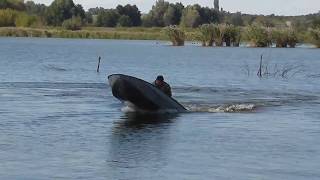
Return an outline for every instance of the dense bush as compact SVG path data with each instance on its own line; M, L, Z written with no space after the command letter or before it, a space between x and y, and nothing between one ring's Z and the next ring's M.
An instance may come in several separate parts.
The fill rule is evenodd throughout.
M82 25L82 21L80 17L71 17L73 18L64 21L62 25L63 28L69 30L75 31L76 30L81 30Z
M310 29L309 32L311 39L312 43L316 45L317 48L320 48L320 28L316 28L318 29Z
M23 0L0 0L0 9L7 9L7 8L16 10L21 11L25 10L25 5Z
M214 40L214 24L204 24L200 26L199 26L198 30L199 32L197 38L200 42L201 40L202 46L213 46Z
M219 47L222 46L223 46L225 36L227 25L223 24L217 24L219 25L215 25L214 28L213 32L214 36L213 34L214 37L215 45Z
M176 26L167 26L169 27L165 27L163 30L165 34L170 40L171 41L173 46L183 46L185 41L185 32Z
M117 25L119 17L120 17L119 13L115 10L114 9L110 9L108 10L104 10L98 13L96 25L99 27L115 27Z
M294 48L296 46L297 40L298 42L297 36L294 30L290 29L273 29L272 32L272 42L276 44L276 47L281 48L285 48L289 47Z
M1 10L0 8L0 27L4 27L7 26L7 27L11 26L15 26L15 20L18 13L17 11L11 9L7 9Z
M41 23L38 17L37 16L29 15L24 12L22 12L10 9L3 9L5 10L0 10L0 27L15 27L13 26L20 27L28 27L32 26L36 24L40 24Z
M261 26L256 25L252 25L248 27L247 28L247 36L250 42L250 45L253 47L267 47L271 45L271 41L270 34L266 28Z
M116 9L120 16L119 21L121 20L123 22L119 22L119 24L124 24L122 25L127 27L130 26L140 26L141 24L141 14L137 6L136 5L132 5L128 4L124 6L120 5L118 5Z
M75 5L73 1L71 0L54 0L51 5L47 8L46 13L46 19L48 24L50 25L57 26L61 26L64 21L68 19L70 19L74 16L82 17L80 18L83 19L85 18L85 12L80 4L76 5Z
M34 25L39 21L37 17L36 16L32 16L28 15L25 13L19 13L16 18L15 21L16 28L17 27L30 27Z
M133 26L133 24L129 16L125 15L123 15L119 18L118 23L117 25L121 27L129 27Z
M241 35L241 30L240 28L233 25L226 25L224 37L224 40L226 44L226 46L230 46L232 45L236 47L238 47L240 45Z
M184 27L190 27L194 28L199 26L201 23L201 17L198 11L193 6L189 6L185 8L182 13L182 16L180 25Z

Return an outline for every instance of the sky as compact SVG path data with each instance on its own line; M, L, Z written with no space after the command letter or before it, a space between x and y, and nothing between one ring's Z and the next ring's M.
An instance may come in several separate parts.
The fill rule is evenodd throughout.
M240 12L250 14L261 14L268 15L272 14L281 15L301 15L313 13L316 13L320 11L320 0L220 0L220 5L225 11L236 12ZM114 8L119 4L125 5L126 4L133 4L137 5L140 10L144 13L148 12L156 1L154 0L74 0L75 3L80 4L86 9L95 7ZM166 0L172 2L181 2L185 5L193 4L197 3L203 6L213 7L213 0ZM43 3L48 5L54 0L34 0L34 2Z

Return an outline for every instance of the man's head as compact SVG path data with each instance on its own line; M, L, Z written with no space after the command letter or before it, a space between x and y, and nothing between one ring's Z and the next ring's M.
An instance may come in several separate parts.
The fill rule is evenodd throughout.
M162 84L164 81L164 77L162 75L158 75L160 76L157 76L156 80L156 84Z

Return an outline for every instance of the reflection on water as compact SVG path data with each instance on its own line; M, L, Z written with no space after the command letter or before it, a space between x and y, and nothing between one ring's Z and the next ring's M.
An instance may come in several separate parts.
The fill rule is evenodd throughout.
M176 114L141 114L132 113L123 115L119 121L117 121L113 129L108 160L107 161L113 169L115 173L123 172L123 170L128 171L131 169L137 169L150 167L157 168L164 166L166 162L166 150L170 141L171 133L170 128L176 124L175 120L180 115Z

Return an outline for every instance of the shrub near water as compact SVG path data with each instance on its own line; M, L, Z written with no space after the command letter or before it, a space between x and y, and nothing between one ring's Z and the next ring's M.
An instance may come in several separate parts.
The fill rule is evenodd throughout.
M219 25L214 25L213 34L215 42L215 45L219 47L222 46L223 46L224 38L226 31L226 25L224 24L217 24Z
M30 16L25 13L19 13L16 18L15 21L15 26L18 27L29 27L33 25L37 24L38 20L39 21L37 17L35 16Z
M313 44L316 45L317 48L320 48L320 28L316 29L313 29L309 30L310 37Z
M263 27L255 25L252 25L247 28L247 38L248 38L250 42L250 46L255 47L267 47L271 45L271 39L269 33L265 27Z
M36 24L40 24L40 21L38 17L36 16L31 16L27 14L24 12L20 12L15 10L9 9L3 9L5 10L0 10L0 27L14 27L12 26L21 27L29 27Z
M185 37L185 32L176 26L168 26L163 29L164 34L169 38L172 43L173 46L182 46L184 45Z
M82 21L80 17L73 17L70 19L66 20L62 23L62 27L65 29L74 31L77 30L81 30L82 25Z
M226 46L230 46L232 45L236 47L238 47L240 45L241 35L241 30L240 28L233 25L226 25L225 33L224 36L224 40L226 44Z
M197 40L201 41L203 47L204 46L213 46L214 40L214 24L204 24L200 26L199 26L198 30L199 32L197 36Z
M3 27L7 26L7 27L11 26L15 26L15 20L17 15L17 11L10 9L2 9L4 10L0 10L0 26Z
M293 48L295 47L298 40L297 36L294 30L290 29L276 29L272 30L272 40L276 45L276 47L281 48L286 48L288 47Z

